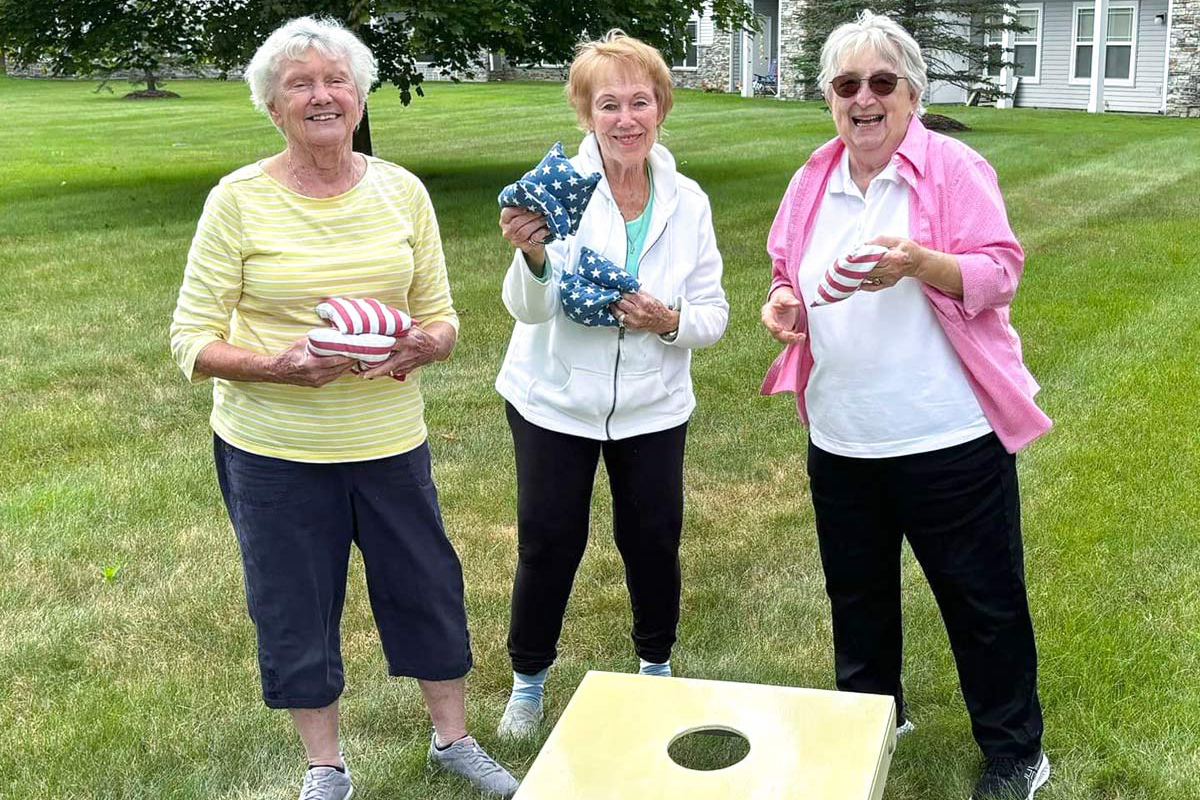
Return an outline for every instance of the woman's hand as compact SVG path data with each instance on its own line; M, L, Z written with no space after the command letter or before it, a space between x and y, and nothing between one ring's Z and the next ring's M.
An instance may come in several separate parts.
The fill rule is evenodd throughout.
M522 250L530 267L539 277L545 262L545 253L544 242L550 232L544 216L527 210L513 207L505 207L501 209L499 223L503 237L516 248Z
M661 335L668 334L678 330L680 316L678 311L671 310L655 297L643 290L636 293L625 293L617 302L610 304L609 309L625 328L636 331L645 331Z
M286 349L269 360L267 372L269 382L317 388L321 387L333 381L352 368L356 362L352 359L341 356L320 356L310 353L307 348L307 337L301 337Z
M361 377L369 379L387 375L401 376L406 375L419 368L439 360L444 360L453 348L456 332L452 326L444 322L434 321L427 328L414 324L407 334L396 338L393 355L383 362L362 373Z
M806 338L806 334L795 330L802 307L802 302L796 297L791 289L785 286L779 286L770 296L767 302L762 306L761 315L762 323L774 339L784 344L792 344L801 342Z
M957 260L952 255L925 248L909 238L878 236L866 243L889 248L861 285L861 289L870 292L882 290L893 286L905 277L911 277L922 281L955 298L961 298L963 294L962 276Z

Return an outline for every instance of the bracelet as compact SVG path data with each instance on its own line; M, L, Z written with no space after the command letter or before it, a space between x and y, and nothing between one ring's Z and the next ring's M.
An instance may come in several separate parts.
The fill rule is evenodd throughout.
M667 343L674 342L678 335L678 326L674 330L660 335L660 339ZM673 302L667 306L669 311L678 312L677 302Z

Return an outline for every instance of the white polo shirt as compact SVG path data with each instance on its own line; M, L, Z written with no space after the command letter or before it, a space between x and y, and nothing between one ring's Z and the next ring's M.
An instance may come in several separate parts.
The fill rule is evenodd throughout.
M927 452L967 442L991 431L958 359L937 320L918 280L906 277L892 287L876 292L859 291L839 303L807 309L810 345L815 364L805 392L812 442L824 451L850 457L879 458ZM827 268L840 256L878 235L909 237L909 186L897 173L895 159L869 183L865 198L851 178L848 151L844 151L839 165L830 176L811 237L798 274L804 303L810 303Z

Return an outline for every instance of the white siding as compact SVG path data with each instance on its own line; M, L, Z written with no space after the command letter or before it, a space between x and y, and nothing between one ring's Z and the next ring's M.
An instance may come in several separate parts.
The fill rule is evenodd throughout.
M1017 106L1075 109L1087 109L1089 89L1086 84L1069 83L1073 27L1073 2L1069 0L1046 0L1044 7L1040 84L1020 84L1014 101ZM1166 26L1155 23L1154 16L1167 12L1167 0L1139 0L1136 26L1134 78L1134 86L1115 86L1110 83L1105 86L1104 97L1107 110L1157 113L1162 109L1164 66L1166 42Z

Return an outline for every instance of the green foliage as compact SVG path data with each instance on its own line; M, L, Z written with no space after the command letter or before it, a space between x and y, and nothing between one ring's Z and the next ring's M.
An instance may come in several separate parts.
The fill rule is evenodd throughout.
M985 98L994 98L1005 94L998 85L980 79L985 67L1012 66L999 53L984 46L981 34L1006 30L1025 31L1011 15L1015 5L1007 0L875 0L869 4L870 11L890 17L911 34L921 47L922 54L927 63L929 82L941 81L979 92ZM803 4L800 13L801 24L806 33L800 55L793 61L805 79L805 92L814 99L821 94L816 79L820 69L820 51L830 32L839 25L853 20L864 7L862 0L823 0Z
M197 3L185 0L21 0L0 0L0 50L5 50L13 63L22 66L44 61L55 75L107 75L115 71L131 70L139 72L150 89L155 89L158 74L165 65L191 66L205 58L206 42Z
M397 86L403 104L409 104L413 90L420 94L421 73L415 68L418 57L447 73L471 73L481 68L480 57L483 50L502 53L514 63L569 62L580 38L595 37L617 27L658 47L669 61L683 55L685 26L691 14L710 5L700 0L209 0L205 22L212 44L212 57L221 67L232 68L245 62L270 31L286 20L304 14L330 16L349 24L371 48L379 61L381 80ZM750 21L749 7L738 0L714 0L711 11L720 25L733 26Z

